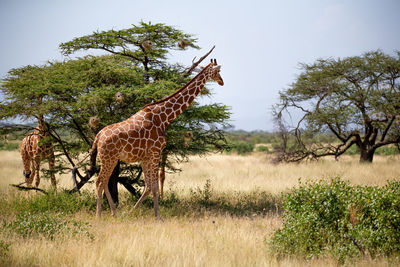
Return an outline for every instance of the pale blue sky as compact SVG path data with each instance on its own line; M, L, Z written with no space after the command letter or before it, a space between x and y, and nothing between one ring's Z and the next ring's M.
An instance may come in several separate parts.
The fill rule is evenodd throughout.
M197 35L202 50L189 50L185 52L171 54L171 61L178 62L189 65L194 56L201 56L215 44L216 48L212 54L222 66L221 74L225 81L225 86L211 85L215 92L211 99L202 101L220 102L232 107L232 123L237 129L254 130L258 129L272 131L274 127L270 112L271 106L278 101L278 92L293 82L299 72L298 62L310 63L319 58L352 56L361 54L367 51L379 49L386 53L392 54L396 50L400 50L400 1L392 0L356 0L258 1L219 1L215 0L193 1L146 1L98 0L94 1L16 0L0 0L0 77L4 77L9 69L31 64L42 65L48 60L64 60L58 49L59 44L80 36L90 34L96 30L123 29L142 20L173 25L186 32Z

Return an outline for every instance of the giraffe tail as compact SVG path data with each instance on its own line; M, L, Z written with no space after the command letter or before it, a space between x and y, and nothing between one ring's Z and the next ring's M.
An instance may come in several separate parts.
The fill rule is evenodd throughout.
M92 176L93 176L96 171L96 161L98 149L97 149L99 138L99 134L97 134L92 146L92 147L89 153L90 157L90 168L88 172L89 178Z

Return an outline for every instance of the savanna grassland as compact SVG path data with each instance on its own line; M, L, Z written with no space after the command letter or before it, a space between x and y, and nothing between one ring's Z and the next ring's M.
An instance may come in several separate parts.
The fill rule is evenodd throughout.
M116 216L112 218L105 202L102 219L95 220L95 198L92 184L88 185L85 192L78 196L71 196L59 190L46 196L38 192L21 192L8 185L22 181L22 165L17 151L0 151L0 219L2 227L0 234L0 265L9 266L212 266L337 266L338 262L327 256L308 259L297 257L276 257L271 252L269 241L275 231L282 227L282 194L299 184L299 177L303 181L327 180L337 177L348 181L353 185L385 185L388 180L400 179L399 166L400 158L396 156L377 156L372 164L359 164L356 157L346 156L337 161L327 159L317 162L298 164L271 164L265 153L255 153L248 156L228 155L210 155L206 157L192 157L189 162L180 165L182 172L167 175L165 196L161 203L162 221L154 220L151 199L146 200L139 209L134 210L133 206L136 200L123 191ZM397 263L384 257L372 258L366 256L355 260L352 264L363 266L385 266ZM72 188L70 174L59 177L59 188ZM49 181L43 180L40 187L49 189Z

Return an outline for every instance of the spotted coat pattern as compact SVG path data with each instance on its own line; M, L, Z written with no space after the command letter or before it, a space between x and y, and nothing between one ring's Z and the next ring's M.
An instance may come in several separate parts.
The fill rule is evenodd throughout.
M220 68L214 60L189 82L183 87L171 95L159 101L149 104L128 119L105 127L97 135L95 139L90 153L92 154L96 149L99 156L101 168L99 175L96 181L97 203L97 209L96 214L99 218L101 214L101 198L104 191L110 206L112 215L115 215L115 207L108 189L108 182L114 168L119 160L129 163L137 162L141 162L145 178L145 188L142 195L135 205L135 208L152 192L154 203L155 216L159 217L158 203L159 191L158 177L159 163L162 152L166 144L165 132L168 125L188 107L204 86L207 81L211 79L223 86L223 81L219 73Z

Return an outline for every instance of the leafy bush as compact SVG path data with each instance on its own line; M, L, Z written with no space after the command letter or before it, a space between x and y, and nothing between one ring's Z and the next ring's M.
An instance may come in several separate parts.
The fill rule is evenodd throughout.
M2 259L7 257L8 256L10 243L0 240L0 264L2 261Z
M207 180L204 186L191 189L188 197L179 197L181 195L172 190L165 191L164 198L160 200L160 206L163 216L201 216L205 214L215 214L235 216L244 216L265 215L271 212L280 211L282 205L281 198L261 190L255 190L248 192L235 191L227 192L221 192L215 191L212 185L211 180ZM153 206L152 198L146 198L142 204L147 207L149 212L152 212ZM131 198L127 201L135 203L138 199Z
M358 146L354 145L353 145L348 149L346 150L345 154L350 155L358 155L360 154L360 150Z
M0 150L6 150L8 151L15 150L19 149L19 144L17 143L4 142L0 142Z
M290 254L299 254L308 258L326 254L332 255L342 262L349 258L368 254L373 258L381 255L390 256L400 256L400 182L390 182L385 187L362 186L352 186L338 178L328 182L323 181L303 184L286 195L286 199L283 207L285 211L283 228L275 232L271 242L273 251L279 255Z
M68 214L74 213L80 210L92 210L92 211L96 209L96 202L94 194L84 191L80 194L71 194L67 192L57 192L51 191L47 194L38 194L28 198L20 196L15 198L11 203L12 209L18 213L27 212L35 213L48 212L62 212Z
M271 153L270 152L268 146L264 145L261 145L257 147L256 150L256 151L261 152Z
M17 214L15 220L8 222L3 221L3 228L10 230L25 238L36 236L41 236L53 240L57 236L62 234L66 234L74 237L84 235L93 240L93 235L88 232L89 224L84 222L73 220L66 220L63 213L54 214L46 213L34 214L27 212Z
M207 179L203 189L202 189L198 187L194 190L191 189L190 191L191 199L193 202L196 202L203 206L208 207L213 203L210 201L213 193L213 189L211 185L211 180L209 179Z
M235 141L237 142L232 142L230 145L232 149L232 151L234 151L241 155L247 154L253 152L254 148L254 144L250 143L251 142L239 141Z
M392 145L390 146L384 146L377 149L375 153L378 155L395 155L399 154L399 150L396 146Z

